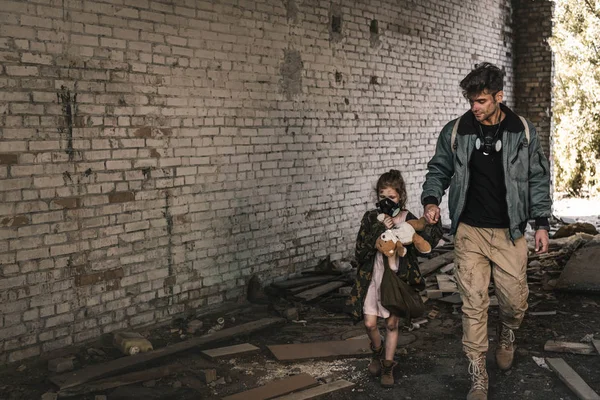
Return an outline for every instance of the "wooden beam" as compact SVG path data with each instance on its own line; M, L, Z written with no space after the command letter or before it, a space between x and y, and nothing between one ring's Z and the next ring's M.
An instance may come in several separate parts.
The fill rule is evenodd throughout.
M298 390L315 386L319 384L313 377L305 373L288 377L270 382L262 386L246 391L229 396L223 397L222 400L266 400L285 395Z
M288 289L315 283L326 283L334 279L338 279L339 275L324 275L319 276L313 276L297 278L276 282L275 281L270 285L279 289Z
M205 350L201 352L210 359L213 360L216 358L251 352L260 350L255 346L248 343L224 347Z
M546 361L549 366L559 377L577 396L580 400L600 400L600 396L561 358L546 358Z
M217 332L190 339L162 348L152 351L124 357L98 364L88 366L80 370L74 371L49 378L51 382L57 385L61 390L79 385L92 380L116 374L124 370L141 366L151 361L189 349L229 339L236 336L248 334L286 321L282 318L265 318L259 320L243 324L230 328L226 328Z
M331 341L323 342L318 342L295 344L271 345L267 346L276 358L281 361L286 361L317 358L321 358L345 356L354 356L371 354L369 339L358 339L354 340Z
M544 350L547 351L569 353L577 354L590 355L596 355L597 353L594 347L591 343L583 343L565 342L552 340L548 340L544 346Z
M445 265L449 263L454 261L454 251L452 251L436 257L435 257L424 262L419 265L419 269L422 275L424 276L435 271Z
M321 385L308 389L277 398L277 400L301 400L312 399L319 396L336 391L353 387L355 384L351 382L344 380L339 380L328 384Z
M103 379L92 382L72 388L61 390L59 393L59 397L68 397L77 396L97 392L104 391L118 387L145 381L162 378L180 371L184 369L184 366L179 364L169 364L171 365L162 366L141 371L138 371L122 375Z
M338 281L334 281L300 293L295 295L294 298L304 301L308 302L313 300L321 296L339 288L347 284L344 282Z

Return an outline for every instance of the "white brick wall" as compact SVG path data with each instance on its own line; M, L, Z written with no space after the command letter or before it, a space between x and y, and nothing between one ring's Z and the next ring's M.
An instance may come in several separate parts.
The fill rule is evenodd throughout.
M401 169L408 184L410 210L419 213L420 187L441 126L467 109L457 84L476 62L487 60L506 67L508 100L512 98L510 2L482 1L476 8L459 0L340 2L334 7L328 2L241 1L237 2L124 0L0 1L0 362L10 362L90 339L113 330L168 320L175 314L243 296L245 283L253 272L268 280L312 266L329 253L335 259L351 254L361 213L374 205L373 186L378 175L391 168ZM341 33L331 32L331 14L341 15ZM378 20L379 35L368 32L372 19Z

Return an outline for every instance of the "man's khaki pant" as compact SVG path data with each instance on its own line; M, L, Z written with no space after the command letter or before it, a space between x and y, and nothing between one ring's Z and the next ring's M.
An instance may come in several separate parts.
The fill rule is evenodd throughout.
M489 302L488 289L491 273L493 273L496 294L499 303L501 323L514 330L519 328L527 308L527 301L529 292L526 279L527 255L527 243L524 237L515 240L513 244L509 238L507 229L479 228L460 223L455 236L455 275L463 303L463 350L468 354L488 352L488 340L487 327Z

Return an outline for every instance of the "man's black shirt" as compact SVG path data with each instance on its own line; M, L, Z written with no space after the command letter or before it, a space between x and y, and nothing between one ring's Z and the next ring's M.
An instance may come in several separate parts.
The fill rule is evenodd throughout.
M474 149L469 164L470 178L465 207L461 216L460 221L472 226L486 228L509 228L509 222L506 199L506 189L502 161L502 149L498 152L493 151L486 156L481 150ZM502 128L497 125L480 125L484 134L494 134L498 131L498 139L502 136L501 132Z

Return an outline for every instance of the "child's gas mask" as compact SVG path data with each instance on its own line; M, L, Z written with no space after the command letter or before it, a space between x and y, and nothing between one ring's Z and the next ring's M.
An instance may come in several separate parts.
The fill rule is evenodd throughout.
M394 201L389 198L385 198L376 203L376 207L378 207L378 210L383 213L391 217L395 217L401 212L399 204L394 202Z

